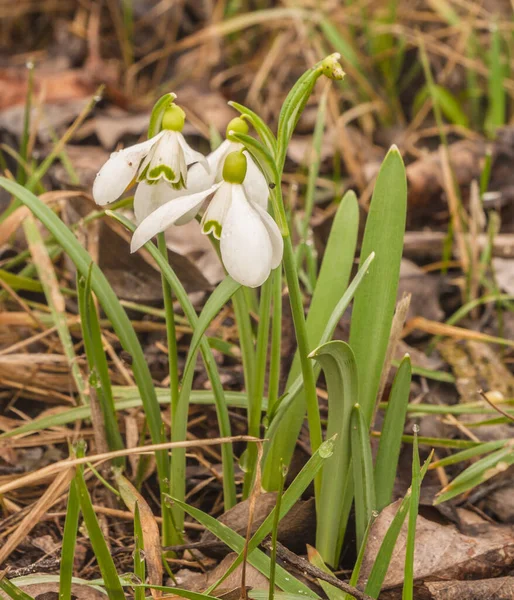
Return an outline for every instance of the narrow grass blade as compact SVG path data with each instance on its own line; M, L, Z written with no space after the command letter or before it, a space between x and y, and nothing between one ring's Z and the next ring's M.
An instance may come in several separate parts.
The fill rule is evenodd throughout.
M411 501L412 488L410 488L401 502L397 511L384 537L376 557L364 591L373 598L378 598L384 580L386 575L397 540L410 507ZM431 461L433 454L432 452L425 462L420 472L419 479L420 484L425 476Z
M59 581L59 600L71 600L71 595L75 549L76 539L79 523L80 506L76 482L74 479L70 484L70 488L67 503L67 508L63 536L61 555Z
M33 217L29 215L23 222L23 228L32 257L37 270L52 317L78 393L81 404L87 404L88 400L85 393L86 386L75 353L72 339L67 325L66 306L55 273L54 268L43 240Z
M384 419L374 470L376 497L376 509L380 511L391 502L392 495L400 451L407 407L409 401L411 378L411 363L410 358L407 354L402 361L396 374L391 391Z
M349 476L350 458L350 417L352 409L358 398L357 369L353 352L346 342L332 341L321 346L311 353L310 357L319 362L324 371L328 389L328 409L327 438L337 435L333 456L327 460L323 470L321 492L316 504L317 512L316 547L324 562L334 567L338 565L342 542L340 534L347 524L341 523L344 491Z
M489 442L481 443L473 447L451 455L436 461L431 465L431 469L448 466L451 465L468 460L477 456L498 450L508 445L512 441L498 440Z
M197 351L205 332L214 318L222 308L238 290L242 285L231 278L228 275L216 288L210 295L199 316L194 328L194 332L189 346L188 355L183 373L183 378L186 378L191 367L195 362Z
M20 290L34 292L43 292L43 287L40 282L28 277L19 274L15 274L0 268L0 280L6 283L14 290Z
M95 556L103 578L105 587L109 595L109 600L125 600L125 596L110 552L97 519L84 478L83 471L83 466L78 466L75 479L81 510Z
M134 564L134 574L142 584L145 580L146 574L146 568L144 554L144 545L143 534L138 504L136 503L134 513L134 554L133 558ZM134 600L145 600L145 590L141 587L135 587L134 592Z
M144 597L144 590L148 589L163 592L167 595L163 596L169 598L176 596L190 600L218 600L220 599L204 593L196 592L180 588L167 586L144 584L140 585L133 585L135 590L139 590L143 592L143 599Z
M176 502L191 516L204 526L219 539L229 546L235 552L242 553L244 548L245 539L237 533L213 517L196 508L188 505L176 499L169 497L170 501ZM283 590L287 592L296 593L300 590L306 596L310 598L318 598L318 596L307 586L301 582L279 565L276 570L276 583ZM258 549L254 549L248 556L248 562L267 577L269 577L270 571L270 559L265 553Z
M360 404L354 404L351 415L351 450L353 469L354 492L355 502L357 547L362 545L366 529L376 507L376 503L371 450L368 428Z
M356 293L352 316L349 342L355 354L360 384L359 399L366 422L369 424L374 409L390 332L395 306L399 277L399 270L402 253L406 218L407 191L405 169L400 153L396 147L392 147L382 165L376 183L367 219L361 253L361 257L367 257L372 251L376 253L376 257L371 266L369 274Z
M312 349L330 340L341 315L350 303L357 287L363 279L365 270L359 271L351 285L348 286L356 248L359 220L359 212L357 198L353 192L348 192L343 198L334 219L306 321L308 339ZM296 384L301 396L289 395L290 399L282 406L282 410L288 410L281 424L275 423L276 431L268 431L271 442L266 446L263 473L263 486L267 489L276 489L278 484L277 475L273 468L282 459L285 464L289 464L304 417L306 409L305 395L301 389L301 369L299 355L295 354L287 382L287 388L290 392Z
M90 372L90 379L89 384L94 387L100 404L107 441L110 450L121 450L124 446L118 424L112 391L109 369L107 360L103 345L101 330L97 312L91 291L91 268L87 277L79 276L77 283L79 311L83 341ZM125 465L125 459L117 459L112 462L119 467Z
M356 587L358 583L361 569L364 558L366 551L369 535L371 528L378 513L373 513L373 518L369 522L366 530L365 535L359 550L356 561L353 568L351 576L349 581L349 585ZM351 600L355 597L349 594L345 594L344 600Z
M143 402L151 436L154 443L158 443L162 441L161 433L162 421L159 407L151 375L144 354L132 325L109 283L99 268L94 264L91 274L91 286L113 326L123 347L132 357L134 375L140 391ZM0 186L13 195L19 198L49 230L60 244L73 262L82 276L87 277L91 262L91 258L72 233L51 209L43 203L32 193L15 183L0 176ZM168 460L165 452L159 452L156 456L157 465L161 486L168 475L167 468Z
M331 457L333 452L335 440L330 439L322 443L322 444L309 460L286 490L282 497L280 504L280 509L279 520L282 520L301 497L327 459ZM252 553L272 530L276 514L276 509L274 508L259 527L252 537L248 545L248 556ZM221 578L206 591L210 593L220 585L235 569L243 561L243 554L241 551L239 555Z
M420 466L417 436L418 427L416 424L414 432L414 442L413 447L412 470L411 497L409 509L409 515L405 557L404 578L404 582L402 594L402 600L413 600L414 566L415 537L420 495Z
M492 453L473 464L460 474L445 487L438 495L434 503L435 505L443 503L477 486L498 474L507 470L508 467L514 464L514 445L512 441L506 447Z
M0 589L7 594L7 596L13 600L34 600L34 598L22 590L15 584L4 576L0 577Z

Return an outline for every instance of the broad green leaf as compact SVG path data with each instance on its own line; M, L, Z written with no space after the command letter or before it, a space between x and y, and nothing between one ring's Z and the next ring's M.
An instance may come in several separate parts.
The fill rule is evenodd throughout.
M198 509L176 499L169 497L170 501L178 503L186 512L209 530L214 535L230 547L235 552L242 553L245 543L245 539L227 526L211 516ZM296 593L300 590L306 596L310 598L318 598L317 594L281 567L278 567L276 573L276 582L279 587L286 592ZM267 577L269 576L270 564L270 559L265 553L258 549L254 549L248 556L248 562Z
M306 321L307 332L310 345L312 349L330 340L338 322L351 301L355 292L365 275L366 269L361 269L349 287L348 284L353 264L358 232L359 212L357 198L353 192L348 192L343 198L334 218L320 270ZM271 440L266 449L263 474L263 484L266 489L277 489L277 475L272 466L281 460L289 465L306 411L306 402L301 386L302 381L299 355L295 354L286 385L290 400L286 400L281 410L287 410L282 421L274 425L277 429L272 431ZM294 387L295 394L290 393Z
M250 109L234 101L229 101L228 104L247 118L253 126L255 130L268 149L272 156L275 154L277 142L275 137L268 125L262 120L262 118Z
M148 365L144 354L132 325L117 297L103 273L97 266L93 265L91 272L91 286L114 329L123 347L132 357L132 365L134 376L138 385L145 410L145 414L153 443L160 443L162 439L162 422L160 410ZM49 230L60 244L73 262L81 275L87 278L92 259L73 234L52 210L38 199L34 194L6 178L0 177L0 186L13 195L19 198ZM168 460L165 452L156 452L157 466L161 483L168 477Z
M367 424L369 425L375 405L395 307L405 228L407 196L405 168L400 153L394 146L388 153L381 167L376 183L367 219L361 253L361 257L367 257L371 252L375 252L376 257L369 269L369 273L356 292L352 316L349 343L355 354L360 384L359 391L359 401Z
M331 341L319 347L309 356L319 362L324 371L328 390L328 409L327 438L337 435L333 456L326 463L323 470L321 492L317 502L316 548L325 562L334 567L338 565L342 542L341 533L346 524L341 522L344 491L349 476L350 458L350 414L358 396L357 370L354 355L347 343L340 341Z
M376 507L375 491L373 473L373 466L368 428L360 404L354 404L351 414L351 450L353 471L356 523L357 548L361 546L364 538L366 529Z
M401 444L410 392L411 374L411 363L410 358L407 354L402 361L395 377L387 405L374 470L376 497L376 508L380 511L391 502Z

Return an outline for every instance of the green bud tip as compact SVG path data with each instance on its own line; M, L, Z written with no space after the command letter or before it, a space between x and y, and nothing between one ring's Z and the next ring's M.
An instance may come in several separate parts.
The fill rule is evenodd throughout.
M245 120L241 117L237 117L232 119L227 126L226 131L226 138L232 141L236 141L231 133L248 134L249 129L248 125Z
M176 131L180 132L183 128L185 123L185 113L180 107L173 103L165 110L162 120L162 129Z
M325 58L320 64L319 62L319 68L324 75L330 79L335 80L340 80L344 78L345 74L339 62L340 57L340 53L333 53Z
M223 168L223 179L227 182L234 184L242 184L246 175L247 169L247 160L242 151L236 151L228 154L225 160Z

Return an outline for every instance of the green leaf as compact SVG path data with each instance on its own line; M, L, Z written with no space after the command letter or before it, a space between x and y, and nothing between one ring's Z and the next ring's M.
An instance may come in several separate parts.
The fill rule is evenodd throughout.
M162 439L162 419L151 375L143 352L133 327L124 310L105 276L97 266L93 265L91 273L91 286L114 329L123 347L133 358L132 368L143 402L145 413L153 443L161 443ZM92 259L73 234L51 209L43 203L32 193L15 183L0 176L0 186L13 195L19 198L49 230L60 244L73 262L81 275L87 278ZM161 484L168 476L168 460L166 452L162 451L156 453L156 460Z
M414 563L415 540L417 519L420 496L420 466L417 435L417 427L416 425L414 436L412 468L411 498L409 508L409 515L405 557L404 578L404 582L402 594L402 600L413 600Z
M309 562L321 570L330 575L334 576L334 574L325 563L320 553L314 548L308 545L307 548ZM327 596L329 600L345 600L346 597L346 593L325 581L318 579L317 581Z
M196 359L197 351L205 332L214 318L240 287L241 289L241 284L232 279L228 275L216 288L210 295L198 318L190 344L186 361L183 373L183 381L188 376L190 368L195 365Z
M0 268L0 280L6 283L10 287L14 290L20 290L34 292L39 292L43 291L43 287L41 283L29 277L26 277L18 274L14 274L10 272Z
M468 117L461 107L461 104L449 90L441 86L433 84L430 92L426 85L416 95L413 102L413 112L417 113L430 95L437 101L442 112L449 121L455 125L466 127L470 126Z
M356 294L352 316L349 343L355 354L360 384L359 393L359 401L368 426L374 410L395 307L406 220L407 191L405 169L401 156L397 148L393 147L388 153L381 167L376 183L367 219L361 253L361 257L367 257L371 252L375 252L376 257L369 270L369 274L360 286Z
M438 495L434 503L436 505L443 503L477 486L498 474L505 471L510 465L514 464L514 450L511 443L504 448L492 453L473 464L461 473L444 488L443 492Z
M330 340L342 314L346 310L366 271L361 269L350 286L348 284L353 264L357 239L359 219L358 203L354 192L347 192L343 198L334 218L306 321L309 343L312 349ZM267 489L277 489L278 482L276 471L272 466L282 459L285 464L289 464L293 453L306 410L305 396L301 388L301 372L299 356L296 352L289 374L286 387L289 393L294 388L295 394L290 394L280 410L285 410L288 405L287 414L281 424L275 423L276 430L270 433L271 440L265 450L263 477L263 486ZM283 403L281 402L273 409L275 410ZM296 392L301 392L297 397Z
M169 497L171 501L176 503L191 516L207 528L210 532L227 545L235 552L242 553L244 548L245 539L227 526L211 516L198 509L176 499ZM276 583L283 590L287 592L296 593L301 590L304 595L310 598L318 598L317 594L281 567L277 567L276 574ZM267 577L269 577L270 565L270 559L265 553L258 549L254 549L248 556L248 562Z
M279 520L282 520L301 497L307 488L314 479L319 470L333 454L334 442L332 438L323 443L311 457L289 486L283 495L280 503ZM255 550L264 539L272 530L275 518L276 510L276 506L258 528L250 540L248 547L248 555ZM243 554L242 551L220 579L207 590L210 593L220 585L237 567L243 560Z
M90 373L90 379L89 384L95 389L102 413L107 441L110 450L121 450L124 446L118 424L112 391L108 362L104 351L101 330L97 312L91 292L91 280L92 270L90 269L86 278L79 276L77 281L78 301L82 335ZM113 464L121 467L127 461L122 457L113 460Z
M125 600L125 596L108 546L105 540L94 510L84 478L83 471L83 466L78 466L75 479L81 510L88 533L89 538L103 578L105 587L109 596L109 600Z
M71 595L76 539L79 522L80 507L77 487L75 479L70 484L70 488L67 502L67 506L62 545L61 556L59 580L59 600L71 600Z
M346 524L341 522L342 516L344 490L348 481L350 462L350 414L358 396L357 369L353 352L346 342L338 341L331 341L319 347L311 353L310 357L316 359L324 370L328 391L328 409L327 438L337 435L333 456L327 461L323 470L321 492L317 501L317 514L316 547L324 561L334 567L338 566L342 543L341 534Z
M230 438L231 432L231 427L223 388L216 363L207 339L203 336L200 344L200 348L205 366L211 383L216 406L218 423L221 436ZM162 274L167 280L180 304L193 330L197 328L199 318L184 288L166 259L159 251L153 243L147 242L144 247L151 255L157 264ZM223 481L225 510L231 508L236 502L236 498L234 474L234 458L231 444L223 444L221 451L223 462ZM178 437L173 439L185 439L184 426L187 426L187 405L190 396L189 389L183 387L184 393L180 395L178 410L183 420L177 419L172 420L172 427L176 428L173 434L179 433L183 438ZM172 461L176 461L174 484L184 487L185 483L185 475L176 476L180 471L185 469L183 449L177 449L172 455ZM133 233L135 229L135 225L118 213L106 212ZM179 529L181 524L177 520L175 524Z
M134 573L141 582L144 582L146 577L146 568L144 554L144 541L139 508L137 501L136 503L134 513L134 554L133 558L134 566ZM140 587L134 587L134 600L145 600L145 595L144 588Z
M229 101L228 104L247 118L250 122L261 139L267 147L271 155L275 155L277 142L275 137L271 130L261 117L248 108L234 101Z
M402 361L395 377L387 405L374 470L376 497L376 508L380 511L391 502L405 422L405 418L409 401L411 378L411 363L410 358L407 354Z
M490 442L480 443L473 447L451 455L436 461L432 464L432 468L443 467L459 463L484 454L497 450L506 446L511 441L499 440L495 440Z
M161 127L163 116L166 110L176 98L176 94L172 93L168 93L160 97L154 106L150 118L147 137L149 139L155 136L161 131Z
M373 598L378 598L384 580L386 575L397 540L410 507L411 501L411 487L401 502L399 507L384 537L379 550L376 556L364 591ZM425 475L432 460L432 453L425 462L420 472L419 479L420 485Z
M354 404L351 414L351 451L352 459L355 503L357 547L360 548L365 535L366 529L376 507L375 488L373 474L373 466L368 428L360 404Z
M503 83L506 75L506 68L504 62L505 58L502 49L502 40L500 31L497 22L492 22L491 27L489 61L488 94L489 104L485 124L486 130L490 137L494 137L497 129L505 124L506 112L506 94Z
M0 589L8 595L8 597L14 600L34 600L34 598L20 589L11 581L5 577L1 577L0 580Z

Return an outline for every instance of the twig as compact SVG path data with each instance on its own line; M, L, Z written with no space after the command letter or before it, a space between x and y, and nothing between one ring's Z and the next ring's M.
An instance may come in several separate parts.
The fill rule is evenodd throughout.
M481 388L478 392L487 403L496 411L505 417L512 422L514 422L514 416L508 413L502 409L490 400Z
M333 576L326 573L313 565L303 558L290 551L277 541L276 554L284 562L288 564L295 569L310 578L322 580L353 596L359 600L373 600L370 596ZM271 550L272 543L269 537L262 542L261 546L268 550Z

